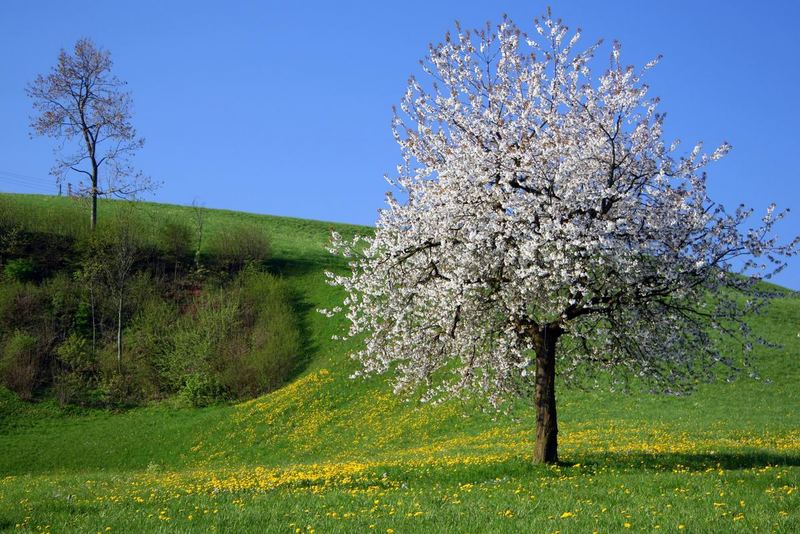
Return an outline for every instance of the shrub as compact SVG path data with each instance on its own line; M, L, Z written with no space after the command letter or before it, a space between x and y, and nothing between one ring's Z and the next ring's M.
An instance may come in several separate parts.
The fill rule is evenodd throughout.
M17 331L39 331L45 339L51 336L51 319L49 315L49 299L45 291L33 284L25 284L16 281L0 284L0 338L6 333Z
M239 325L239 305L235 295L226 291L218 290L204 293L197 297L184 315L175 322L174 327L165 343L165 349L157 365L162 379L169 387L171 391L179 391L184 387L187 377L202 374L209 375L213 373L213 364L224 341L235 336Z
M181 398L194 407L202 407L211 405L226 399L226 389L217 381L216 377L210 376L207 374L194 373L185 377L184 385L180 393Z
M3 270L5 279L22 282L33 280L36 270L33 260L26 258L17 258L8 261L5 265Z
M38 384L40 369L38 357L38 345L36 337L21 331L15 331L4 344L2 355L0 355L0 377L2 377L3 383L7 388L17 393L22 400L31 400Z
M178 387L165 378L166 363L172 350L172 336L175 330L179 314L179 308L173 303L156 298L152 298L143 304L132 319L124 334L125 360L136 362L137 366L148 370L146 388L151 396L162 397L177 391Z
M82 289L75 279L62 273L60 273L42 283L39 289L43 294L42 298L48 300L47 314L55 330L55 334L58 339L65 339L74 330L84 331L84 326L81 322L86 319L80 316L79 312L82 306Z
M0 217L0 262L10 257L20 255L27 245L27 237L22 230L20 226L12 221L4 221ZM0 208L4 207L0 202Z
M271 244L269 239L262 229L253 224L239 224L232 227L225 232L218 232L210 238L209 251L219 265L230 272L241 270L245 265L262 263L270 257L271 251Z
M275 389L285 382L294 368L302 348L299 323L291 303L291 296L286 285L282 280L266 273L246 271L239 281L241 294L241 315L243 323L242 335L229 341L221 354L222 360L219 364L221 381L235 397L252 397Z
M96 372L96 361L91 352L91 348L87 340L73 333L56 349L57 358L57 369L54 379L54 391L61 407L73 403L84 405L93 401Z
M103 405L114 407L120 407L131 406L137 404L143 399L142 395L133 388L131 383L123 373L112 369L101 376L98 384L97 393ZM105 361L110 361L107 357Z
M176 277L180 263L191 261L193 254L193 244L195 240L194 232L189 226L184 223L179 221L169 220L162 225L159 229L158 237L158 245L160 250L164 256L166 261L172 264L173 274Z
M97 392L100 402L108 406L121 407L139 405L158 396L158 390L155 370L152 366L152 361L148 358L131 357L131 353L123 352L122 358L118 360L116 348L116 339L108 341L97 353L98 376L97 381Z

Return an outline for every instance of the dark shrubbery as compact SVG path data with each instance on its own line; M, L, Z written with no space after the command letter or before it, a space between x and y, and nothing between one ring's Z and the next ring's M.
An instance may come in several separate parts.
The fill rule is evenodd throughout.
M225 289L212 289L195 297L179 317L172 304L152 302L143 308L126 331L126 342L133 359L140 355L147 357L154 372L153 383L158 384L160 396L178 393L191 404L199 406L222 400L249 397L267 392L281 385L293 370L301 349L299 324L291 305L289 292L284 282L269 274L247 269Z
M35 263L29 258L16 258L6 262L3 271L4 276L7 280L24 282L32 280L35 274Z
M188 265L193 259L194 253L193 246L196 240L193 230L187 224L177 221L167 221L160 227L158 237L158 246L163 255L164 259L171 264L173 279L177 279L181 265Z
M155 221L121 202L94 234L81 230L87 223L67 204L64 227L58 224L58 210L37 213L0 198L4 213L0 214L0 382L26 400L50 392L61 404L125 406L176 396L195 406L258 395L280 386L294 369L300 349L300 330L286 283L263 271L271 247L267 235L256 225L241 224L202 240L198 229L178 219L163 222Z
M20 331L14 331L5 341L2 348L2 356L0 356L0 375L6 387L18 394L21 399L28 400L32 399L39 381L41 366L38 340L30 334Z
M256 225L248 224L239 224L225 231L211 236L208 253L221 267L229 272L237 272L249 264L260 265L268 259L271 253L271 243L265 232Z
M68 404L78 404L83 405L92 404L96 401L97 361L91 350L91 345L85 338L73 333L56 349L57 361L53 386L58 402L62 407Z
M266 273L246 272L240 282L240 311L242 335L230 341L222 358L220 373L222 382L233 395L240 398L253 396L276 388L282 384L293 370L301 349L300 329L291 306L291 297L285 284L281 280Z

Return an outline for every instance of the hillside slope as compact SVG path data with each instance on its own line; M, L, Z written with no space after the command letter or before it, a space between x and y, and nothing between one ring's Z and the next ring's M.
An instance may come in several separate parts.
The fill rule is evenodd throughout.
M790 294L774 303L766 315L752 319L756 332L783 346L779 349L758 348L758 367L763 379L701 386L695 395L679 398L559 389L560 451L564 467L530 467L532 412L523 406L510 417L481 412L475 406L450 403L435 407L395 399L385 378L350 380L354 365L347 356L354 344L330 340L344 325L342 319L327 319L315 310L333 305L341 295L324 281L323 270L344 270L344 262L328 255L325 246L332 228L346 235L369 228L287 218L207 210L209 231L222 232L243 218L265 228L274 242L270 267L297 291L307 343L300 371L290 383L275 392L247 402L199 409L175 408L168 403L116 413L97 410L59 410L53 403L25 404L6 391L0 394L0 528L40 531L100 531L109 527L126 531L190 530L200 525L204 530L318 531L378 528L382 531L450 530L544 530L579 531L654 528L704 530L752 529L755 524L774 531L799 529L800 423L800 299ZM57 215L71 201L61 198L13 195L13 201ZM177 218L191 218L191 208L146 203L142 208ZM102 210L114 209L113 203L103 203Z

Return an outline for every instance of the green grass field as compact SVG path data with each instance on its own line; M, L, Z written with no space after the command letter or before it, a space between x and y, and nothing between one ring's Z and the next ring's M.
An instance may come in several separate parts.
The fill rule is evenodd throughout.
M297 293L307 341L301 368L289 384L272 393L240 404L193 409L166 403L122 412L57 408L54 401L25 404L6 391L0 392L0 530L31 532L563 532L800 532L800 298L789 293L751 323L757 333L783 346L779 349L757 348L758 367L763 379L701 386L696 394L679 398L559 389L560 467L531 465L533 411L523 407L506 417L454 402L435 407L395 399L385 378L349 380L354 365L347 356L353 345L329 340L344 324L315 312L340 298L338 290L325 284L324 269L344 269L346 264L325 252L330 229L349 234L370 229L330 223L208 210L208 232L221 232L244 219L263 226L273 239L272 270L282 275ZM47 213L53 226L77 208L66 198L0 195L0 201L17 203L36 213ZM190 219L191 208L145 203L142 213ZM103 203L100 220L114 208L114 203Z

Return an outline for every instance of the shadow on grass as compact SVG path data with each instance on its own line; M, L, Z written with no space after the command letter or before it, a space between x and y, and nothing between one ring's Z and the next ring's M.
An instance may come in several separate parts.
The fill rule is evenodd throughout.
M318 254L308 254L304 259L277 257L270 258L265 264L268 272L285 278L300 277L311 274L316 274L324 281L324 270L342 270L348 268L345 259L335 257L324 251ZM310 314L314 312L314 307L300 287L293 287L290 296L290 304L296 316L302 342L300 352L295 367L288 377L284 385L290 382L304 372L320 348L311 331L309 320Z
M297 258L273 257L267 260L264 264L268 272L282 276L290 277L306 275L310 273L318 273L321 278L324 277L324 271L330 269L339 269L347 267L346 263L340 259L328 254L321 253L317 254L310 253L302 259Z
M679 476L691 473L715 472L720 469L730 471L787 466L791 467L800 466L800 454L778 454L766 451L744 451L737 452L670 454L591 454L572 457L573 462L561 462L557 465L533 464L531 456L518 456L498 461L471 465L431 466L420 470L403 466L388 466L376 470L386 472L391 480L461 484L466 481L486 483L497 483L512 479L540 478L559 479L565 476L603 476L608 473L635 474L639 472L650 475L661 473Z
M577 455L577 463L590 468L614 467L627 468L639 468L658 471L702 471L719 468L730 470L760 468L770 466L800 466L800 454L782 454L769 451L746 450L739 452L670 453L657 454L635 453L631 454L621 453L598 453ZM575 464L564 463L561 465L568 467Z
M313 307L311 303L306 300L300 291L294 290L290 294L290 304L296 317L301 341L299 353L295 362L294 368L288 375L284 385L290 383L305 370L313 359L319 349L318 344L314 341L309 324L309 315Z

